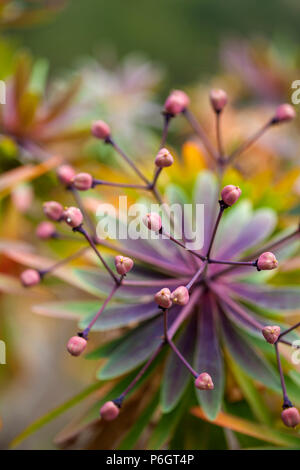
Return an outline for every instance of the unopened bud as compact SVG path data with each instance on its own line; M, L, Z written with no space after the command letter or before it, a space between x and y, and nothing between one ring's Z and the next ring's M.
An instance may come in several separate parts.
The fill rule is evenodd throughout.
M36 270L32 269L28 269L24 271L23 271L20 277L22 283L24 287L31 287L39 283L41 279L40 273Z
M189 301L189 293L188 289L184 286L180 286L174 290L171 295L171 299L174 303L182 306L187 304Z
M266 326L262 329L262 333L267 342L271 343L269 344L273 344L277 341L281 331L279 326Z
M257 266L258 270L271 270L277 268L278 264L278 262L275 256L272 252L263 252L259 257L257 261Z
M115 257L115 264L118 274L123 275L124 275L130 271L133 267L134 263L132 259L128 257L125 257L120 255Z
M88 173L79 173L74 177L73 184L76 189L83 191L89 190L92 187L93 183L93 177Z
M92 123L91 131L94 137L105 140L110 136L111 132L110 128L108 125L108 124L101 120L97 120Z
M48 201L43 204L43 207L44 213L49 219L57 221L61 220L64 212L63 208L61 204L55 201Z
M296 113L294 108L289 104L285 103L278 106L276 110L275 115L274 121L278 123L290 121L296 117Z
M42 222L37 226L36 233L37 237L38 237L41 239L48 239L54 237L56 233L56 228L54 224L50 222L46 221L43 222Z
M176 115L180 113L186 109L189 105L190 101L189 98L186 93L180 90L173 90L165 102L164 107L165 112L172 115Z
M78 336L74 336L70 338L67 345L67 349L69 353L73 356L78 356L82 354L82 353L85 349L87 345L87 341L85 338Z
M300 422L300 415L298 409L294 407L290 407L285 409L284 409L281 414L281 417L284 424L288 427L296 427Z
M241 189L237 186L232 185L228 185L223 188L223 189L221 193L221 197L223 202L228 206L232 206L235 202L236 203L239 198L241 194Z
M75 228L79 227L82 223L83 221L83 217L82 213L79 208L73 207L68 207L64 212L64 219L65 221L70 227Z
M153 231L155 232L159 232L162 226L162 221L160 216L159 215L159 214L153 212L147 214L143 217L143 221L145 225L148 229Z
M155 161L156 166L160 168L167 167L171 166L172 165L174 161L173 157L169 151L165 148L162 148L158 153L156 156Z
M155 294L155 301L160 307L165 308L170 308L172 305L171 295L171 291L167 288L164 288Z
M210 93L210 98L211 104L216 113L220 113L223 109L227 103L228 99L227 94L224 90L220 89L212 89Z
M120 411L118 406L112 401L107 401L100 409L100 417L106 421L111 421L117 418L119 414Z
M214 385L211 377L209 374L204 372L205 373L202 373L196 378L195 383L195 387L199 389L200 390L212 390L214 389Z
M76 173L74 169L69 165L63 165L59 167L57 171L57 176L60 182L65 185L67 186L71 185L71 184Z

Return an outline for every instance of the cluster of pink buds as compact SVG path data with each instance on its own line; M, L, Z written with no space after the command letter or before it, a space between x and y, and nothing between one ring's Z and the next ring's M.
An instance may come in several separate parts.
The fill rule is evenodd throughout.
M148 179L113 139L111 130L108 124L100 120L92 123L91 132L94 137L110 145L131 168L140 180L140 184L125 184L95 179L90 173L78 173L68 164L60 166L57 171L57 178L73 196L77 205L65 208L56 201L45 202L43 207L45 215L50 221L43 222L37 227L36 234L42 240L53 238L59 239L63 236L57 230L53 222L65 222L73 231L73 237L77 234L82 235L88 244L87 248L92 249L113 281L113 285L99 310L83 331L70 338L67 344L67 350L73 356L80 356L86 349L89 332L115 294L121 286L126 287L127 275L134 269L134 260L127 256L117 255L114 259L115 269L111 268L102 255L101 248L102 241L96 236L95 228L85 209L78 191L86 191L103 185L121 188L141 189L149 192L160 205L163 199L156 186L159 175L174 163L174 157L166 147L166 142L170 121L178 115L185 117L202 141L204 147L222 174L224 168L251 145L268 129L274 124L289 121L295 117L295 111L289 104L283 104L277 108L274 115L263 128L239 147L230 156L225 156L220 131L220 118L228 100L227 93L219 88L210 92L210 102L216 117L218 150L213 147L199 123L189 109L190 100L182 90L173 90L164 103L164 127L160 146L154 161L154 178ZM163 337L160 344L122 394L114 400L107 401L100 409L100 416L107 421L112 421L118 417L123 400L140 379L164 347L168 345L194 378L195 388L201 391L214 391L213 379L207 371L198 373L185 358L171 339L176 331L171 332L168 323L168 312L174 305L183 307L182 311L191 306L196 288L202 283L208 289L217 289L206 275L209 265L227 265L223 272L243 266L249 269L257 268L258 271L275 269L278 265L275 255L270 251L256 253L252 260L243 257L240 261L212 258L212 252L216 234L224 211L236 204L242 193L241 189L234 185L227 185L221 190L218 215L215 221L206 251L202 255L198 251L188 250L184 243L174 238L164 229L160 215L153 212L147 213L143 218L144 225L150 230L156 233L158 238L164 236L188 252L194 260L197 267L192 277L177 283L177 279L172 279L174 291L164 286L153 296L162 318ZM300 324L282 332L279 326L272 326L255 323L268 343L275 346L283 391L283 403L282 420L286 426L293 427L300 423L299 411L292 405L287 396L278 350L278 345L284 335ZM82 253L82 249L73 255L43 271L28 269L21 274L22 285L29 287L38 284L45 275L51 272L63 263L73 259ZM230 298L226 297L224 303L230 306Z

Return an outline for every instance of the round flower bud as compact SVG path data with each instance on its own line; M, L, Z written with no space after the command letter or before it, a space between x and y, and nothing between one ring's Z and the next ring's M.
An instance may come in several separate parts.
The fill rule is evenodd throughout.
M257 266L258 270L271 270L277 268L278 264L278 262L275 256L272 252L263 252L259 257L257 261Z
M130 271L133 267L134 263L132 259L128 257L125 257L120 255L115 257L115 264L118 274L123 275L124 275Z
M284 409L281 414L281 418L284 424L288 427L293 427L297 426L300 422L300 415L298 409L294 407L291 407Z
M61 220L64 211L62 205L59 203L55 201L48 201L43 204L43 207L44 213L49 219L57 221Z
M241 194L241 190L238 186L230 185L226 185L222 190L221 194L222 200L227 206L231 206L235 203L236 203L239 198Z
M93 177L88 173L79 173L74 177L73 184L76 189L83 191L89 190L92 187L93 183Z
M156 166L160 168L167 167L171 166L172 165L174 161L173 157L169 151L165 148L162 148L158 153L156 156L155 161Z
M145 225L148 229L153 231L156 232L160 231L162 224L161 218L159 215L159 214L152 212L154 213L150 213L146 214L143 218L143 221Z
M87 345L87 340L82 337L78 336L74 336L70 338L67 344L67 349L69 353L73 356L78 356L82 354L82 353L85 349Z
M23 271L20 277L22 283L24 287L31 287L39 283L41 279L40 273L37 270L33 269L28 269L24 271Z
M92 123L91 131L94 137L105 140L110 136L111 132L110 127L105 122L101 120L97 120Z
M278 123L282 122L286 122L291 120L295 118L296 117L296 113L293 107L289 104L281 104L281 105L277 107L275 114L275 122L279 122Z
M172 115L176 115L180 113L186 109L189 105L190 101L188 96L187 95L187 94L180 90L173 90L165 102L164 107L165 112Z
M165 308L169 308L172 306L171 293L169 289L168 288L164 288L155 294L155 301L160 307Z
M100 417L106 421L111 421L117 418L119 414L120 411L118 406L112 401L107 401L100 409Z
M227 94L224 90L220 89L212 89L210 93L210 101L212 106L215 111L215 112L220 113L223 109L227 103L228 99Z
M204 372L205 373L201 373L195 380L195 387L199 389L200 390L212 390L214 389L214 385L211 377L209 374Z
M41 222L37 227L36 232L37 237L41 239L48 239L53 237L56 233L56 229L54 224L50 222L46 221L43 221L45 222Z
M68 186L72 183L73 179L74 178L76 173L74 169L69 165L63 165L59 167L57 171L57 176L60 182L65 185Z
M268 343L273 344L277 341L281 331L279 326L266 326L262 329L262 333L264 337Z
M83 217L82 213L79 208L73 207L68 207L64 212L64 219L65 221L70 227L75 228L79 227L82 223L83 221Z
M188 289L184 286L180 286L174 290L171 295L171 299L174 303L182 306L187 304L189 301L189 293Z

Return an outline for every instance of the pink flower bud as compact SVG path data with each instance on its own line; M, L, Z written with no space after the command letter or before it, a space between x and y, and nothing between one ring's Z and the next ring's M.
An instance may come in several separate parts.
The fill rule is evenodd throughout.
M275 121L278 122L284 122L289 121L295 118L296 117L296 113L293 107L289 104L281 104L281 105L277 107L275 114Z
M110 136L111 132L110 127L105 122L101 120L97 120L92 123L91 131L94 137L105 140L106 139Z
M204 372L205 373L202 373L196 378L195 383L196 388L197 388L200 390L212 390L214 389L214 385L211 377L209 374Z
M20 277L22 283L24 287L30 287L35 285L39 283L41 279L40 273L36 270L32 269L28 269L24 271L23 271Z
M118 406L112 401L108 401L102 406L100 410L100 417L106 421L111 421L117 418L119 414L120 411Z
M297 426L300 422L300 415L298 409L294 407L291 407L284 409L281 414L281 418L284 424L288 427L293 427Z
M72 183L73 179L74 178L76 173L74 169L69 165L63 165L59 167L57 171L57 176L60 182L65 185L68 186Z
M46 221L43 222L42 222L37 226L36 233L37 237L41 238L42 239L48 239L52 237L56 234L56 229L54 224L50 222Z
M227 93L221 89L212 89L210 93L210 98L211 104L213 108L217 113L221 112L227 103L228 100Z
M270 344L274 344L277 341L281 331L279 326L266 326L262 329L262 333L264 337Z
M78 227L82 224L83 220L83 216L79 208L73 207L68 207L64 212L64 219L67 224L73 228L77 228Z
M165 308L169 308L172 306L171 293L169 289L168 288L164 288L155 294L155 301L160 307Z
M57 221L61 220L64 211L62 205L59 203L55 201L48 201L50 202L45 202L43 205L43 209L45 214L49 219Z
M73 183L75 188L79 190L84 191L88 190L92 187L93 183L93 177L88 173L78 173L74 178Z
M241 194L241 189L237 186L232 185L228 185L223 188L223 189L221 193L222 200L227 206L231 206L235 203L236 203L239 198Z
M176 115L180 113L186 109L189 105L190 101L188 96L183 91L179 90L173 90L165 102L164 107L165 112L170 114L172 115Z
M115 257L115 264L118 274L123 275L124 275L130 271L133 267L134 263L132 259L128 257L124 257L120 255Z
M67 349L69 353L73 356L78 356L82 354L82 353L85 349L87 345L87 340L82 337L78 336L74 336L70 338L67 345Z
M174 290L171 295L171 299L174 303L182 306L187 304L189 301L189 293L188 289L184 286L180 286Z
M258 270L271 270L277 268L278 264L278 262L275 256L272 252L263 252L259 257L257 261L257 266Z
M145 225L148 229L153 231L156 232L160 231L162 224L161 218L159 215L159 214L152 212L154 213L150 213L146 214L143 218L143 221Z
M172 165L174 161L173 157L169 151L165 148L162 148L158 153L155 159L155 163L157 167L161 168L166 167L168 167Z

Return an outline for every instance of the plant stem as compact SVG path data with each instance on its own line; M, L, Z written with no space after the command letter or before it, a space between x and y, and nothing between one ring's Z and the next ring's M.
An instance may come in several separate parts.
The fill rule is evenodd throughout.
M278 348L278 344L277 341L274 345L275 347L277 362L280 378L283 395L283 406L286 407L292 406L292 405L287 394L286 386L284 378L280 356Z
M190 253L203 261L207 260L206 259L205 257L196 252L192 250L188 250L185 245L185 244L181 242L176 239L163 229L162 232L163 236L164 235L173 242L177 244L178 245L183 248Z
M282 338L284 336L293 330L299 327L300 326L300 322L298 322L298 323L291 327L286 330L279 335L278 339Z
M225 209L226 207L223 202L224 201L219 201L220 205L219 214L218 214L212 234L207 253L206 257L209 261L211 250L212 250L213 242L214 242L218 227Z
M95 226L92 220L86 210L83 203L81 198L77 190L72 185L67 188L71 191L75 201L78 207L81 211L83 215L85 221L94 237L95 237L96 233Z
M80 226L73 229L73 230L82 234L86 239L100 260L115 282L118 286L120 283L120 281L107 264L100 253L91 237L90 236L82 226Z
M243 143L229 156L227 160L226 164L232 163L233 160L243 152L245 151L256 141L272 126L273 120L269 120L265 125L250 137Z
M120 286L120 285L115 284L112 289L110 293L97 313L84 330L83 334L87 336L90 330L97 320L113 296L116 291Z
M216 131L217 141L219 156L219 161L222 161L224 153L223 145L222 141L221 126L221 117L222 113L220 112L216 112Z
M216 152L207 136L202 127L199 123L195 117L190 111L186 109L182 113L190 124L191 126L202 141L204 146L206 149L208 153L216 162L218 161L218 157Z
M79 257L85 252L91 248L88 247L84 247L82 248L71 255L58 262L54 264L50 267L40 271L39 272L41 276L45 276L45 275L50 273L62 266L73 260L78 258Z
M185 287L189 290L191 289L194 284L198 279L200 276L204 271L207 266L207 259L202 265L196 272L192 278L189 282Z
M116 143L113 139L109 138L107 141L107 143L111 144L113 147L117 152L131 167L140 178L141 179L148 185L151 183L149 181L138 168L136 165L125 153Z
M209 263L212 264L221 264L239 266L250 266L254 267L256 266L255 261L251 262L243 261L231 261L221 260L209 259Z
M93 179L93 186L101 185L106 186L123 188L127 188L138 189L149 190L149 187L145 185L132 184L122 183L118 183L106 181L98 179Z

